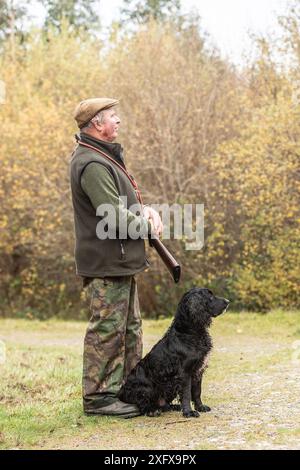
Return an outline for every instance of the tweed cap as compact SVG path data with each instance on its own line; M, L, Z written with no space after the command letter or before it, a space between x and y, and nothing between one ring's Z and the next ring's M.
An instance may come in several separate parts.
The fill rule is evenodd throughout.
M99 112L103 110L108 109L118 104L119 100L108 98L91 98L80 102L77 106L74 113L74 117L80 129L85 125Z

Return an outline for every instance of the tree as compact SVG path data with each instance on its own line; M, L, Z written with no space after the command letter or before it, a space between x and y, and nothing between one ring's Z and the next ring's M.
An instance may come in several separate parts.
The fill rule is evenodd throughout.
M121 10L121 16L123 16L122 23L126 23L131 22L140 24L142 23L146 23L152 18L157 21L162 21L168 18L177 18L180 14L180 0L124 0L124 6Z
M11 42L14 42L16 36L22 35L22 20L27 16L27 10L28 2L19 1L9 0L0 0L0 42L3 42L6 38L10 38Z
M95 12L94 5L97 1L93 0L43 0L42 4L46 9L46 16L44 26L47 31L49 26L53 26L60 31L63 18L67 18L70 25L75 29L82 28L87 31L90 30L98 29L100 25L99 15Z
M168 315L176 307L179 295L194 285L205 285L233 300L236 307L264 310L275 308L299 308L300 251L299 246L300 216L299 206L300 183L300 99L295 92L299 73L298 68L280 68L271 53L273 42L260 41L260 54L253 66L239 74L229 63L207 48L205 37L195 22L181 29L172 21L161 22L151 19L132 34L121 36L115 35L105 47L87 31L70 27L67 18L62 18L59 30L50 27L46 37L43 31L32 30L26 41L26 47L15 40L15 60L12 60L9 37L0 56L0 78L6 85L6 101L0 108L0 121L6 136L0 143L0 300L3 314L45 317L62 312L64 317L81 316L79 301L80 286L75 279L73 253L73 219L69 188L68 161L74 145L72 135L77 130L72 116L75 105L82 99L92 96L112 96L121 99L122 127L120 141L126 150L126 164L138 182L146 204L205 204L205 245L201 251L185 251L185 240L173 240L169 248L182 265L182 281L176 290L163 266L150 249L148 254L152 267L141 279L141 307L146 314ZM287 44L287 51L297 39L294 28Z
M288 6L287 13L279 18L279 23L282 28L283 32L283 45L282 50L284 54L291 54L295 68L299 68L300 56L300 33L299 35L300 27L300 0L293 0Z
M88 96L105 96L105 79L99 57L99 44L88 32L72 30L64 21L59 35L52 27L46 38L42 31L33 30L27 39L25 49L16 41L16 60L12 62L9 44L0 57L0 80L7 84L14 82L14 87L7 86L5 103L0 106L0 121L5 133L5 142L0 143L0 299L9 305L10 313L22 310L19 299L27 300L23 311L45 312L50 307L49 300L54 299L56 311L60 310L60 305L67 294L68 286L73 286L73 291L77 290L72 257L72 224L69 191L68 163L74 144L72 136L77 129L72 116L75 105ZM61 246L61 252L57 253L56 242ZM66 282L65 275L72 276ZM16 146L11 146L12 138ZM49 236L53 243L49 245ZM54 266L55 259L59 262Z

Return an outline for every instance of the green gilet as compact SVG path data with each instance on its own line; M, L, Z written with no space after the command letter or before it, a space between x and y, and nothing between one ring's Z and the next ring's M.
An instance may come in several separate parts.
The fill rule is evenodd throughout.
M97 225L100 220L89 198L82 188L81 183L81 177L87 165L93 162L99 163L105 167L113 178L120 197L127 196L127 208L134 204L139 204L135 191L129 179L119 167L94 150L78 145L72 157L70 168L70 174L72 197L74 212L75 236L75 255L76 271L78 275L85 277L95 277L118 276L133 275L146 269L149 265L145 253L145 244L143 239L98 239L96 230Z

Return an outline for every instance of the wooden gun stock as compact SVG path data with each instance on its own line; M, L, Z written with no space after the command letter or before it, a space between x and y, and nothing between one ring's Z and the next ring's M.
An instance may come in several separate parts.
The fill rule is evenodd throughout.
M153 238L149 237L149 243L151 247L155 248L155 249L162 260L171 274L173 278L175 283L178 283L180 279L181 273L181 268L180 266L175 259L163 244L157 237Z

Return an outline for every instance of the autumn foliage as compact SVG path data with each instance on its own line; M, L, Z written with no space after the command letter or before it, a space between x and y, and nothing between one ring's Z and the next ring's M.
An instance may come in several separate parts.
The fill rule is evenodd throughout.
M138 181L146 203L205 203L205 248L198 252L186 252L182 241L165 242L183 264L183 282L175 288L162 265L149 249L152 268L140 277L140 293L142 309L149 316L172 313L181 292L193 285L205 285L230 298L238 308L266 310L280 306L291 308L299 307L300 252L299 247L299 163L300 105L297 96L298 55L289 49L294 65L288 68L280 68L266 51L270 45L260 43L261 51L255 62L239 72L208 48L196 25L192 22L184 27L150 22L127 36L115 28L107 44L93 39L85 32L74 31L65 23L60 31L32 31L25 43L7 41L0 58L0 78L6 85L5 101L0 107L2 138L0 142L1 175L0 198L0 262L2 315L47 317L53 315L78 318L84 315L80 281L76 279L73 256L74 236L68 172L69 158L73 148L76 129L72 116L75 105L82 99L95 96L110 96L121 100L122 131L118 139L124 145L127 166ZM291 37L285 25L286 38Z

